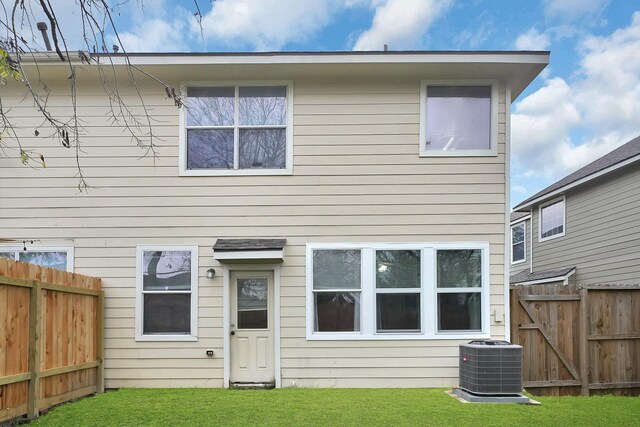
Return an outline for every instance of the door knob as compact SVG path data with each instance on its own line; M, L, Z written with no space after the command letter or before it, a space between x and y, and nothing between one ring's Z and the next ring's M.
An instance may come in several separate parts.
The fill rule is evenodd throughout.
M232 330L230 333L231 335L235 335L236 332Z

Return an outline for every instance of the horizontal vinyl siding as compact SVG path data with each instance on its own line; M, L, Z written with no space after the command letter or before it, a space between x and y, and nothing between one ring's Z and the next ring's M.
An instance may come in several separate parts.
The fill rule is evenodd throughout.
M504 309L505 115L505 88L500 86L498 156L418 158L419 104L419 81L384 81L372 82L321 82L295 81L294 114L294 168L292 176L178 177L178 148L179 126L177 109L154 88L142 87L146 104L158 122L154 124L156 158L144 154L119 127L105 124L106 101L97 88L80 85L78 102L85 126L81 162L87 183L95 187L83 195L78 195L74 151L60 147L44 127L36 139L33 124L41 122L28 102L11 108L24 148L36 148L46 156L47 169L35 170L22 166L14 151L0 161L0 237L42 239L42 244L74 245L76 272L102 277L106 296L105 371L107 387L220 387L223 375L223 311L222 266L213 261L211 248L217 238L258 237L284 237L288 239L281 271L281 357L283 386L419 387L457 385L457 345L464 340L396 341L305 341L305 244L312 242L413 242L486 241L490 243L490 312ZM195 342L138 342L134 341L136 245L199 245L199 340ZM62 113L71 112L66 95L53 93L49 103ZM491 322L491 335L496 338L504 337L504 325ZM213 265L219 272L213 280L205 279L205 271ZM17 103L20 96L3 93L3 103ZM205 350L214 350L214 358L205 357ZM126 98L139 105L134 95Z
M539 243L537 238L539 214L537 208L534 212L534 272L561 266L577 266L575 282L579 284L610 283L640 283L640 196L640 169L635 165L630 166L566 193L566 236Z

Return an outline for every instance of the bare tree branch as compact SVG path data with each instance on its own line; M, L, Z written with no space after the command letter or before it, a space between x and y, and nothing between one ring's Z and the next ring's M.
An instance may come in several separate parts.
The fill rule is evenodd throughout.
M79 115L77 86L78 74L90 69L97 69L103 91L108 101L110 122L124 129L134 143L145 150L142 156L153 155L154 163L157 156L155 145L154 119L144 95L138 85L138 79L143 78L152 82L179 108L184 105L179 91L132 63L114 21L115 10L126 2L112 6L105 0L75 0L79 20L78 24L82 30L81 40L73 40L71 44L84 46L86 50L70 53L69 45L61 24L50 0L14 0L10 11L2 4L3 14L0 18L0 29L7 32L5 36L0 35L0 84L19 84L24 88L26 97L32 100L34 108L43 119L43 123L33 129L33 134L37 137L41 128L50 127L63 148L74 148L79 191L83 192L89 188L82 167L83 146L81 136L85 132ZM72 113L68 116L59 113L47 103L52 91L40 71L40 63L44 60L51 61L51 54L44 52L32 30L38 14L45 16L48 22L56 58L67 66L69 72L67 93ZM0 154L6 155L5 149L18 149L21 162L32 167L46 167L44 156L31 148L25 149L20 140L20 134L11 119L11 113L0 101ZM121 65L126 71L127 87L132 87L137 101L131 101L122 96L121 90L126 86L119 81L123 78L117 71ZM122 53L110 53L107 48L107 38L116 39ZM201 24L201 15L198 3L194 0L195 5ZM30 33L32 41L24 36ZM96 50L103 50L102 54L96 54ZM61 86L57 81L56 90ZM137 6L143 7L141 0ZM141 108L141 113L135 110Z

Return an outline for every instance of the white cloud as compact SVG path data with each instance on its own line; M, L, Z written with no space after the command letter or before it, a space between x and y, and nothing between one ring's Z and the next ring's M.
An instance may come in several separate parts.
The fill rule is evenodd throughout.
M420 45L421 38L433 22L447 11L451 4L451 0L387 0L383 2L377 2L375 13L371 27L359 36L354 46L353 50L383 50L384 44L388 44L391 49L401 49L414 48Z
M526 165L529 174L534 173L541 175L551 175L560 167L564 170L564 166L559 165L562 161L562 155L571 144L569 136L571 129L580 124L580 115L577 108L571 101L571 88L562 78L555 78L548 81L544 87L516 104L512 116L512 135L514 159L518 162Z
M640 12L635 12L630 26L618 30L606 37L589 37L583 40L581 46L581 59L574 81L568 82L560 78L552 78L546 81L545 86L516 104L512 116L512 132L513 150L516 167L523 170L523 176L543 176L557 178L579 168L640 134L640 55Z
M296 0L220 0L213 2L211 10L203 15L202 22L202 29L205 39L230 44L246 43L258 50L277 50L287 43L303 41L328 24L332 15L345 5L345 1L331 0L315 0L311 2ZM200 26L192 19L192 30L200 35ZM354 0L349 0L347 6L358 3Z
M530 28L527 32L522 34L516 39L515 44L516 49L521 50L547 50L549 47L551 42L550 38L547 34L543 33L539 33L535 28Z
M609 2L609 0L543 0L542 5L543 5L544 13L548 16L571 20L587 15L594 15L601 11Z
M177 19L168 22L159 18L155 18L143 22L139 25L130 31L120 33L119 35L122 46L127 52L175 52L185 49L186 41L183 35L185 32L185 22L181 20ZM113 37L109 39L116 45L121 43Z
M512 191L512 192L516 193L525 194L528 192L525 186L515 185L511 187Z

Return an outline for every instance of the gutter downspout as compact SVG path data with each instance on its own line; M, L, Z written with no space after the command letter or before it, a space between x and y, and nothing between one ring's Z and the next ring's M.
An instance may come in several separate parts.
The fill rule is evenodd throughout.
M533 274L533 238L534 240L533 233L533 214L534 210L532 205L530 208L530 252L529 250L530 257L530 261L529 272Z
M503 319L504 339L510 342L511 337L510 324L510 271L511 249L511 225L509 220L510 216L510 192L511 188L510 175L510 161L511 157L510 144L510 122L511 118L510 114L512 102L511 97L511 86L505 83L505 142L505 214L504 245L504 274L504 301L503 305L504 309ZM494 322L498 323L496 316L494 311Z

